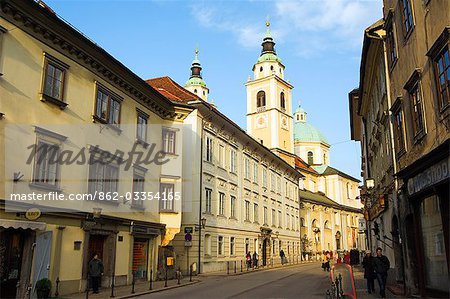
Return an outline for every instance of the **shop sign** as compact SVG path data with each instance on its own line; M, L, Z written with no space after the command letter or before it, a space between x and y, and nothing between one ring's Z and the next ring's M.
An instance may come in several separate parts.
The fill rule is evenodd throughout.
M359 231L362 232L366 230L366 220L364 218L360 218L359 217L358 222Z
M26 220L27 219L32 221L38 219L41 215L41 211L37 208L29 208L25 213Z
M380 196L379 196L377 201L374 204L369 210L368 217L369 215L369 220L373 219L377 217L386 209L386 205L387 195L382 195Z
M137 234L154 235L158 235L160 234L160 230L153 228L144 226L134 225L132 227L132 234Z
M174 257L167 257L166 265L169 266L173 266L174 264Z
M412 195L421 191L442 181L450 178L449 172L450 156L448 158L440 162L435 164L417 175L408 179L408 185L407 183L408 191L409 195Z

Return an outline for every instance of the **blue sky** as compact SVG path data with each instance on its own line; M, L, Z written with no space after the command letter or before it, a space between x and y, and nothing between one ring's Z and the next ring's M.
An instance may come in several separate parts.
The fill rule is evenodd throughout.
M183 86L188 78L195 48L200 47L199 57L203 67L203 77L210 90L210 98L214 100L219 109L244 128L246 124L246 91L244 85L260 53L266 18L269 17L278 55L286 67L284 77L294 85L293 96L294 107L300 103L308 113L308 121L322 130L331 144L331 165L358 178L360 173L360 145L350 140L348 104L348 92L358 86L363 30L382 16L382 0L305 0L265 1L247 0L167 1L133 0L129 1L85 0L47 0L46 3L54 9L56 13L69 22L144 79L168 75Z

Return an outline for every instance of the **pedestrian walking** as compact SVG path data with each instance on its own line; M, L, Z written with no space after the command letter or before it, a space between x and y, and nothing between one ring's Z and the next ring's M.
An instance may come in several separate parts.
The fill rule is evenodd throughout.
M326 264L325 262L326 269L329 273L330 270L330 267L331 255L329 251L326 251Z
M344 263L349 264L350 264L350 253L346 250L344 253Z
M258 267L258 255L256 251L255 251L253 255L253 267L256 268Z
M94 254L94 255L93 259L89 262L89 275L91 279L91 283L92 289L95 294L99 293L99 289L101 282L101 276L103 275L104 267L102 261L98 258L98 254Z
M367 281L367 289L369 294L370 294L375 291L374 286L374 282L375 276L373 264L373 258L371 254L371 251L367 250L362 262L362 265L364 269L364 277Z
M380 288L380 294L381 298L386 298L385 290L388 271L390 267L390 263L388 258L382 254L382 250L379 246L376 250L376 252L377 256L373 259L373 266L376 273L376 277Z
M280 252L281 264L283 265L285 262L285 254L283 250L281 248Z
M252 261L252 257L250 252L248 252L246 256L246 258L247 268L251 268Z
M325 272L326 270L326 254L324 250L322 253L322 267Z

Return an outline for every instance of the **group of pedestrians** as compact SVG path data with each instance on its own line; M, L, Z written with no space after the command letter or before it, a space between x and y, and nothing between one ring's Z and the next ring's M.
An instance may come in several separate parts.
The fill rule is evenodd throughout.
M362 265L364 269L364 277L367 281L367 288L369 294L375 291L375 287L374 280L377 279L379 285L381 298L386 298L385 290L386 286L387 274L390 267L390 263L388 258L382 254L382 250L379 246L376 250L376 257L372 256L371 251L366 251L366 254L362 261Z
M322 267L324 271L330 271L330 262L332 258L332 252L330 251L323 251L322 258Z
M257 268L258 266L258 255L255 251L253 254L253 256L250 251L249 251L246 256L247 269L248 268Z

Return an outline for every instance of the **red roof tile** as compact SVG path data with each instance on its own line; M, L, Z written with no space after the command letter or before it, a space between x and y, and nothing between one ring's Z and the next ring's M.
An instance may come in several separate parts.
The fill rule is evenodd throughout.
M154 78L146 80L146 83L153 87L155 89L167 98L173 101L187 103L187 102L201 100L198 96L190 92L184 88L167 76L162 77Z
M295 162L296 168L300 168L302 170L310 172L316 174L318 174L312 167L300 158L301 157L296 156L295 158Z

